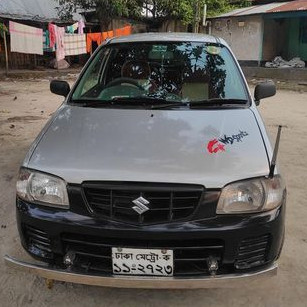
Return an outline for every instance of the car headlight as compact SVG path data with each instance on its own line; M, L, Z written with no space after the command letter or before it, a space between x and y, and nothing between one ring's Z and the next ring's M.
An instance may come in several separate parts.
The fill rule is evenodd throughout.
M24 200L43 205L57 207L67 209L69 206L66 184L65 181L58 177L32 170L21 168L16 186L17 190L17 196Z
M286 189L283 181L281 177L278 175L271 178L259 178L241 181L229 184L223 188L220 197L217 208L217 214L230 214L249 213L253 213L271 210L280 206L282 203L286 195Z

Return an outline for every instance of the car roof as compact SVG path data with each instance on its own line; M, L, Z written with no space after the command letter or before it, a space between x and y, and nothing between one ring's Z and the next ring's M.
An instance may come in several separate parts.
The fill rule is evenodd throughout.
M113 44L114 43L118 43L141 42L164 42L162 41L170 42L168 41L177 42L192 42L215 43L220 43L223 45L228 46L226 42L222 39L214 36L204 34L192 33L181 33L175 32L177 33L148 33L134 34L127 36L116 37L112 39L109 43Z

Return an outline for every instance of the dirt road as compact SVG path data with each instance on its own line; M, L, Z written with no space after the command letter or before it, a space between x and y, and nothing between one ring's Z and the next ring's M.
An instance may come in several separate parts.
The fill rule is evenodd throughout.
M283 133L279 161L282 170L287 182L288 190L287 224L285 245L280 261L280 267L278 276L264 281L253 287L246 286L238 289L224 289L172 291L112 289L60 283L56 283L53 290L47 290L43 279L6 268L1 259L7 253L24 258L28 258L20 246L15 220L15 183L19 165L23 158L30 144L53 112L61 102L61 98L49 93L49 81L45 80L28 82L20 81L16 82L10 81L0 82L0 240L0 306L127 306L237 306L270 306L307 306L307 213L306 198L307 174L307 93L302 93L286 91L279 91L277 96L262 102L260 109L271 135L275 135L278 124L282 124L286 127Z

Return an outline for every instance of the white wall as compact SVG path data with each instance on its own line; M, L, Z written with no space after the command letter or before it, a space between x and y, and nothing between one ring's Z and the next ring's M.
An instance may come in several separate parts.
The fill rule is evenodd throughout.
M226 40L235 54L239 60L250 61L260 61L262 56L262 40L263 42L262 33L263 33L262 29L263 25L261 16L246 16L241 18L236 17L219 19L212 20L212 35L220 37Z

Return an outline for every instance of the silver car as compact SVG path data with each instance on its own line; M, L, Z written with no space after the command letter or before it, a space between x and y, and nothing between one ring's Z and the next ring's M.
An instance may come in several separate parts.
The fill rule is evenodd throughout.
M17 185L17 220L22 245L29 254L43 263L31 264L6 256L7 263L40 275L46 278L87 284L120 287L163 288L195 288L221 286L226 283L274 274L283 243L286 195L285 185L275 165L280 135L279 131L274 155L262 120L256 108L261 99L275 94L275 85L269 81L256 86L254 98L250 94L246 81L236 60L226 42L216 37L192 34L153 34L147 33L109 40L99 47L88 62L71 90L67 82L55 80L51 82L51 92L65 96L65 100L32 145L22 165Z

